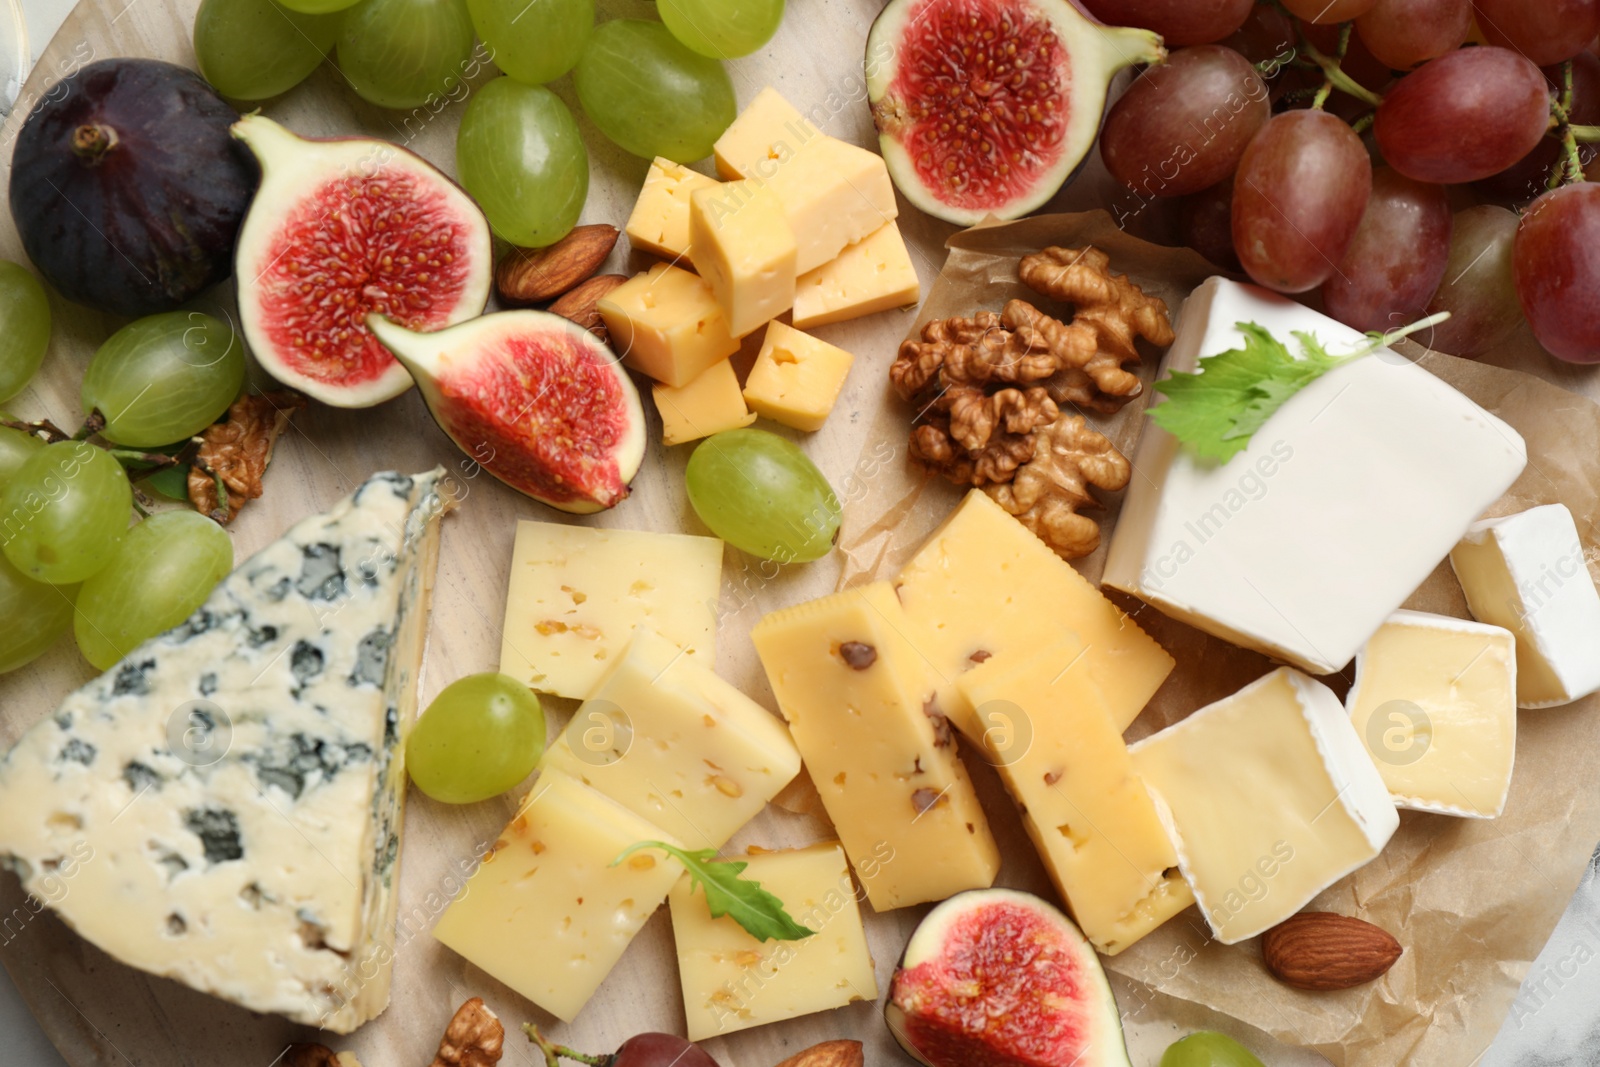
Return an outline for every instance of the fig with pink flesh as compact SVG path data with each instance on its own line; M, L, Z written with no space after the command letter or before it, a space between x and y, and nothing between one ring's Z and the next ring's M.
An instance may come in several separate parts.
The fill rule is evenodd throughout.
M434 333L412 332L374 313L366 325L415 379L435 420L460 449L496 478L528 496L568 513L592 513L615 506L629 494L628 486L641 465L647 440L640 397L614 353L585 329L568 320L542 311L520 310L492 314Z
M961 893L933 909L917 928L894 975L885 1009L886 1021L899 1045L920 1064L936 1067L1129 1067L1118 1008L1094 951L1073 923L1049 903L1029 894L1002 888Z
M434 332L480 315L493 285L492 237L486 218L468 195L427 161L391 143L369 138L305 139L257 113L237 121L232 130L259 158L264 178L239 236L236 267L243 334L261 365L278 380L332 406L361 409L390 399L411 388L412 378L367 329L367 315L377 312L412 330Z
M921 210L955 224L972 225L988 215L1012 220L1039 208L1070 180L1091 149L1099 129L1111 77L1133 64L1158 62L1166 56L1160 36L1148 30L1103 26L1069 0L891 0L872 25L866 53L866 83L883 156L897 188Z

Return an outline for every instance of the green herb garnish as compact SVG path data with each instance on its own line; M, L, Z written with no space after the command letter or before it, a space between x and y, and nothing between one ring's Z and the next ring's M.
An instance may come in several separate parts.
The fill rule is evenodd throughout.
M689 851L659 841L644 841L629 847L612 862L613 868L635 852L645 849L660 850L679 860L691 876L691 890L696 886L703 887L711 917L731 916L742 928L761 941L774 940L792 941L815 935L815 931L799 924L786 912L782 901L755 881L738 877L749 866L745 861L717 859L717 849Z
M1443 322L1450 315L1443 312L1389 333L1368 333L1366 341L1345 354L1331 355L1312 333L1299 331L1292 333L1302 346L1302 358L1295 358L1282 341L1256 323L1237 323L1237 328L1245 337L1245 346L1202 358L1196 372L1177 371L1154 386L1167 400L1148 409L1149 417L1199 457L1224 462L1247 447L1252 435L1293 395L1331 370L1364 357L1415 332Z

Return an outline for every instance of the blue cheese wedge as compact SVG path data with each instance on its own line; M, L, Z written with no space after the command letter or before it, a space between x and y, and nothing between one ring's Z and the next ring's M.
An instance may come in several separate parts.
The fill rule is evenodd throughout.
M39 899L54 873L72 864L72 890L52 905L79 933L120 961L249 1008L345 1034L380 1013L388 1002L404 785L402 737L413 715L438 543L438 519L447 508L436 471L416 477L378 473L329 512L306 519L228 576L186 623L146 642L105 674L72 694L0 760L0 853Z

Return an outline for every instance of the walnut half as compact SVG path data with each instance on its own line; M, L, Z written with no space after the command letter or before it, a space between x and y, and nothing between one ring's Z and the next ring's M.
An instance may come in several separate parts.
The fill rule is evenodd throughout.
M505 1031L502 1023L479 997L473 997L462 1004L451 1020L440 1043L436 1057L430 1067L491 1067L499 1062L502 1056Z

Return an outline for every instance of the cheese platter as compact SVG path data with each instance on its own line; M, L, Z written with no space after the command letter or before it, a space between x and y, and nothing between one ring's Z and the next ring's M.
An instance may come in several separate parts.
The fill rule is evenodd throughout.
M1458 1064L1483 1053L1584 869L1600 813L1572 776L1598 744L1595 448L1593 255L1569 236L1590 224L1591 33L1540 69L1522 53L1566 49L1563 33L1496 11L1405 55L1386 0L1331 14L1262 3L1206 18L1134 0L797 4L562 2L516 12L497 0L85 0L50 45L7 126L11 215L0 223L8 336L0 476L8 621L0 632L1 960L70 1064L125 1062L777 1064ZM1486 122L1474 83L1513 96L1479 142L1438 152L1439 132ZM1317 178L1287 185L1280 167L1316 157ZM1551 188L1507 190L1521 167Z

